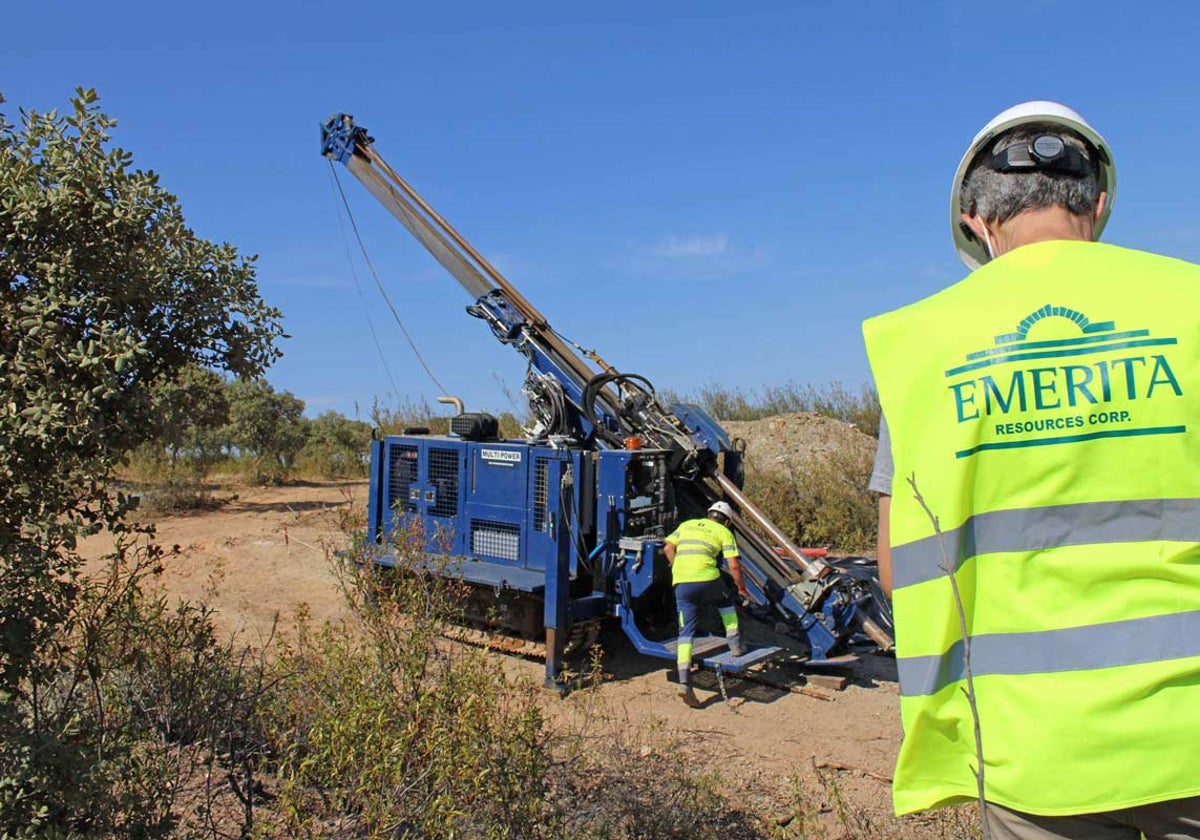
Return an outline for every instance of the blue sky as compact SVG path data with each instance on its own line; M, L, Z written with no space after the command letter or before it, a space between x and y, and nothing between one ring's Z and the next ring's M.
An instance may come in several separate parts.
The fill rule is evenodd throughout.
M861 319L928 294L962 277L947 226L952 171L974 133L996 112L1023 99L1054 98L1079 110L1111 142L1118 166L1118 191L1106 240L1200 262L1200 223L1191 197L1200 181L1200 85L1195 43L1200 3L830 3L260 3L201 3L20 3L6 9L0 75L5 109L63 107L75 86L94 86L138 167L157 170L199 234L258 254L261 293L284 311L289 339L268 378L306 401L310 416L328 409L366 416L375 398L389 404L437 397L339 224L329 167L319 155L318 124L334 112L348 112L376 138L376 148L566 335L662 388L688 393L710 382L749 389L792 382L859 384L869 376L859 333ZM523 380L522 360L464 312L468 296L345 170L338 169L367 248L408 329L439 379L473 408L503 411ZM348 244L364 297L355 289Z

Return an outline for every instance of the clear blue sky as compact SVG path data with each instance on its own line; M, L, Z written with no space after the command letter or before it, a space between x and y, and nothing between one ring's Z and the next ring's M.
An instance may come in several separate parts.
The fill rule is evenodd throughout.
M290 338L269 380L305 400L310 416L327 409L368 414L372 401L432 400L437 396L353 251L366 306L356 291L316 126L333 112L348 112L371 131L383 156L510 278L560 331L661 387L688 393L712 381L749 389L792 382L859 384L869 378L859 332L861 319L932 292L964 274L950 243L947 202L952 172L973 134L996 112L1021 100L1055 98L1081 111L1114 147L1120 182L1106 240L1200 262L1200 221L1192 198L1200 181L1200 89L1196 42L1200 3L732 2L678 3L216 3L14 3L5 8L0 73L6 113L63 106L75 86L96 87L106 111L120 120L115 139L179 197L196 232L258 254L261 293L284 312ZM504 410L524 377L519 358L464 312L466 294L343 169L353 211L387 288L438 378L475 408ZM367 323L378 333L396 388L385 371Z

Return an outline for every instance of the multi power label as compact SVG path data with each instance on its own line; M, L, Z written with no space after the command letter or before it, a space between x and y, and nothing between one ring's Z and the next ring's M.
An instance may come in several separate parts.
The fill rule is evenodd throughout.
M510 465L520 463L522 459L522 452L518 450L506 450L480 449L480 456L484 461L499 465Z

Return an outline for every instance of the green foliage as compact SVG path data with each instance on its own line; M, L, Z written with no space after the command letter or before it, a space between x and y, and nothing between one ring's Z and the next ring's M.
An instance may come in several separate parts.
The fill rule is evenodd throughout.
M442 640L444 624L461 620L464 588L453 579L380 569L370 564L370 553L361 546L333 562L355 620L354 624L314 627L302 618L295 641L280 658L281 688L267 712L279 782L273 836L308 838L419 838L432 837L618 839L765 837L755 817L730 804L711 768L717 757L699 760L686 755L683 740L660 728L631 725L627 715L605 708L599 695L584 689L570 698L575 718L550 727L539 709L545 699L533 683L508 678L502 663L484 651ZM395 550L401 564L423 555L425 536L414 530L400 536Z
M713 383L703 386L698 393L681 396L664 395L666 401L698 404L709 415L720 420L754 420L795 412L811 412L850 423L866 434L878 437L880 410L877 393L871 385L863 385L856 393L838 381L819 387L808 384L802 385L794 382L778 386L767 385L754 392Z
M114 121L99 111L93 91L79 90L68 113L21 111L19 127L0 114L0 395L0 596L0 827L12 836L63 836L134 808L123 773L142 760L137 750L118 748L105 727L111 718L102 701L82 702L85 687L97 691L109 660L88 657L87 639L75 632L84 610L76 538L107 528L120 536L135 532L124 520L136 507L136 498L108 491L108 477L136 446L153 437L156 426L151 392L193 365L256 377L279 355L274 343L282 334L278 312L259 299L252 262L230 245L209 243L187 229L177 199L159 186L156 174L132 169L132 155L109 144Z
M307 424L307 440L297 459L298 469L332 479L366 476L369 458L369 449L372 429L370 425L362 421L352 420L334 411L326 411Z
M533 837L545 830L549 815L544 798L548 761L541 715L526 688L512 684L484 651L439 642L443 622L458 615L461 592L452 580L406 573L382 578L360 549L340 560L336 569L360 625L356 627L326 625L318 631L301 622L297 644L286 652L279 664L290 676L274 708L272 731L278 743L280 810L284 833L292 837ZM397 555L417 557L422 540L410 534Z
M304 403L288 391L277 392L265 379L236 380L228 387L229 415L228 438L230 443L252 456L255 462L255 478L260 481L281 482L286 478L307 438L306 420L303 416Z
M93 92L81 90L70 114L24 112L22 130L0 121L0 292L3 296L0 327L5 402L0 419L18 446L7 450L2 477L19 491L9 496L15 505L57 505L61 485L29 487L26 472L45 473L48 463L74 468L104 467L149 436L154 421L149 391L159 380L171 378L192 364L256 376L278 355L272 344L281 333L277 312L258 299L252 261L239 256L233 246L208 243L187 230L176 199L160 188L155 174L131 170L131 155L107 145L114 121L98 112Z
M153 445L156 452L166 452L172 466L178 465L182 454L198 473L217 460L221 451L213 433L228 422L229 412L228 386L222 377L212 371L190 365L174 377L160 380L151 391L151 407L156 423Z

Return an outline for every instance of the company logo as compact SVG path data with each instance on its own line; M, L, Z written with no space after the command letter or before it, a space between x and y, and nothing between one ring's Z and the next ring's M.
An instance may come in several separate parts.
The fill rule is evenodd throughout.
M1169 359L1170 348L1177 346L1177 338L1152 336L1149 329L1118 330L1115 321L1093 321L1079 311L1065 307L1045 305L1021 320L1014 331L996 336L992 347L966 354L963 363L945 371L957 423L986 423L988 428L979 431L986 442L955 453L961 459L986 450L1073 443L1100 438L1183 433L1184 425L1155 425L1145 407L1148 401L1180 398L1183 393ZM1047 338L1032 340L1029 331L1044 319L1056 319L1038 331ZM1153 420L1161 420L1164 413L1154 412Z
M521 451L509 450L481 449L480 456L483 460L493 464L508 465L520 463L522 459L522 455Z

